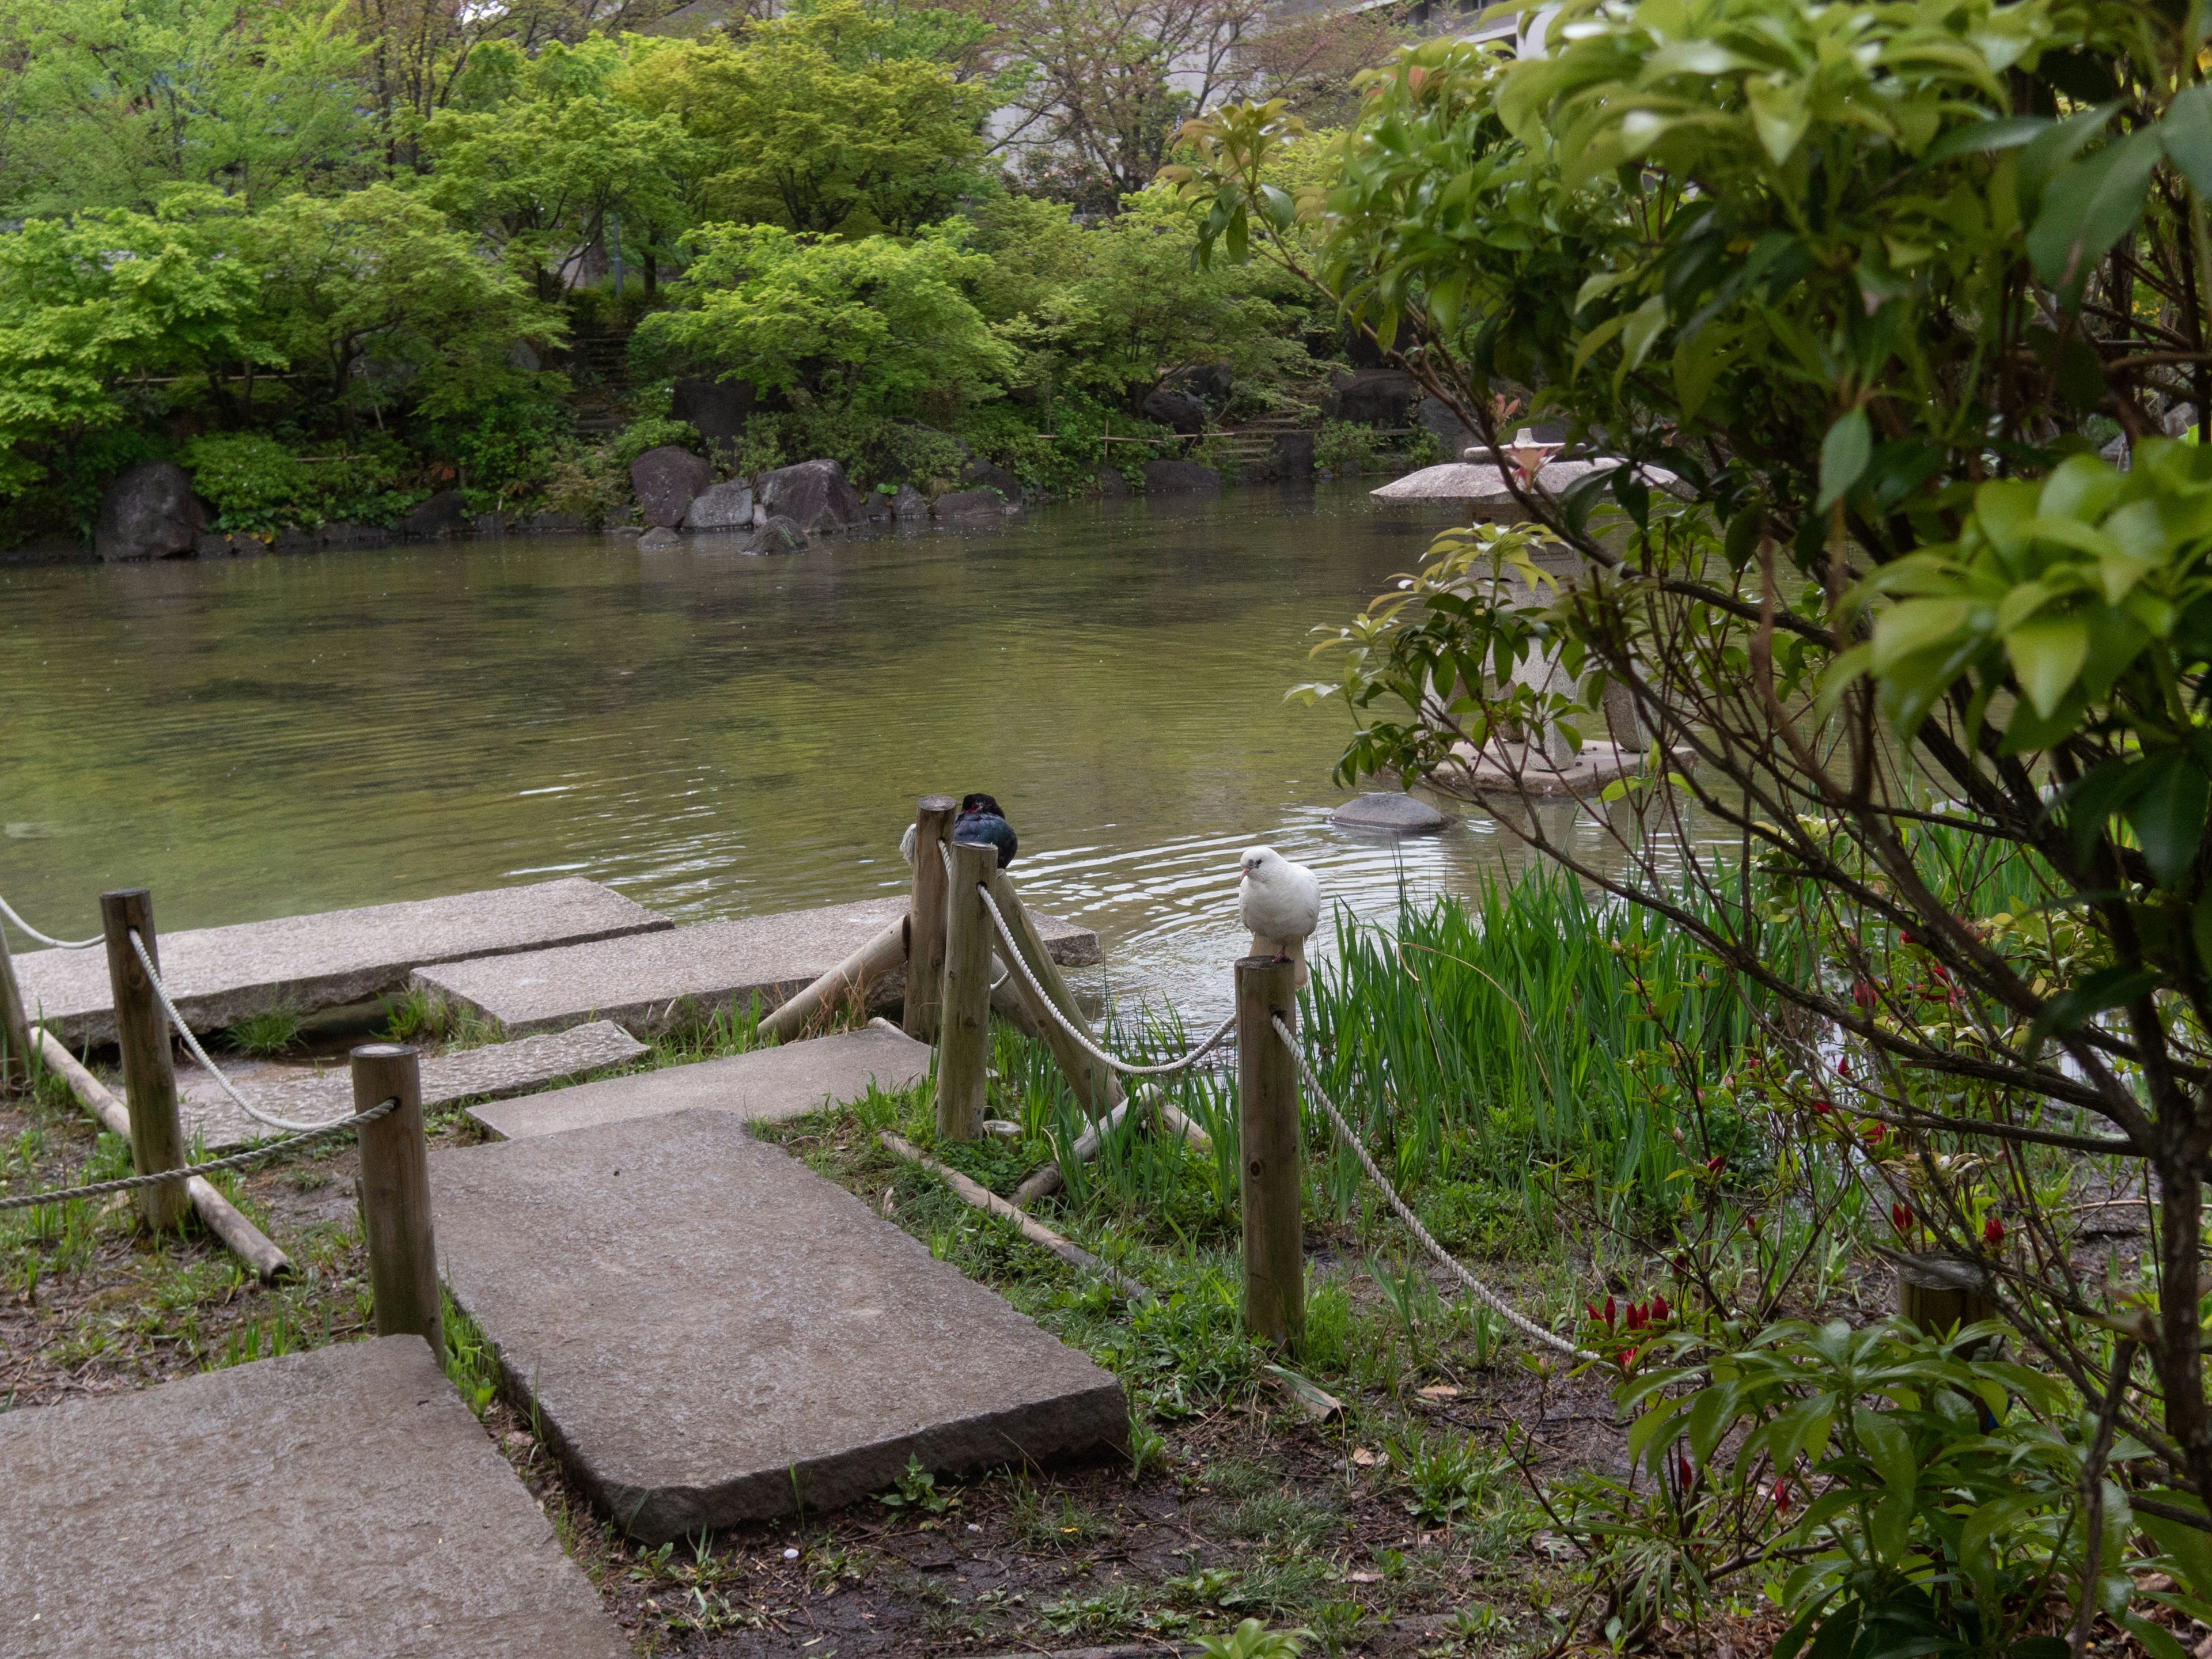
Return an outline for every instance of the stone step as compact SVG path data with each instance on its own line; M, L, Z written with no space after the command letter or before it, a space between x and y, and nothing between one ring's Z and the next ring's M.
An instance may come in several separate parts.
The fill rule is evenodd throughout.
M495 1021L509 1035L560 1028L598 1017L614 1020L646 1038L732 1008L744 1013L757 998L765 1012L837 965L907 908L907 896L896 894L838 906L689 926L667 933L471 961L447 961L417 970L412 981L433 998L459 1011ZM1054 961L1070 966L1094 964L1102 959L1096 933L1046 916L1033 917ZM902 969L876 985L872 1006L883 1006L903 993Z
M872 1024L869 1028L690 1064L674 1066L476 1106L467 1115L483 1127L506 1139L520 1139L701 1108L723 1110L743 1119L779 1121L861 1098L872 1085L888 1092L909 1088L929 1075L932 1049L888 1024ZM559 1038L532 1037L522 1042L557 1041L596 1026L576 1027Z
M671 921L587 878L572 878L521 886L164 934L157 939L162 976L185 1020L203 1035L285 1000L306 1012L358 1002L399 990L419 965L670 930ZM73 1047L114 1042L115 1032L106 953L98 948L76 951L43 950L14 957L27 1012Z
M392 1336L248 1364L131 1392L0 1414L0 1651L13 1659L141 1659L141 1656L310 1654L326 1659L466 1654L475 1659L620 1659L630 1650L582 1572L565 1556L549 1522L416 1336Z
M426 1057L421 1062L422 1105L430 1111L471 1099L495 1100L523 1094L597 1070L628 1063L646 1054L647 1048L612 1022L597 1021L554 1032ZM218 1055L218 1062L250 1103L275 1115L307 1122L338 1116L352 1109L350 1075L343 1063L319 1071L264 1062L234 1065ZM179 1115L187 1139L197 1134L210 1149L237 1146L282 1133L245 1116L198 1066L182 1062L177 1066Z
M606 1516L649 1544L795 1510L819 1511L890 1488L911 1456L941 1474L1124 1446L1128 1407L1117 1381L852 1195L752 1135L732 1112L695 1110L432 1154L429 1164L438 1251L452 1294L495 1346L505 1391L535 1412L547 1437Z

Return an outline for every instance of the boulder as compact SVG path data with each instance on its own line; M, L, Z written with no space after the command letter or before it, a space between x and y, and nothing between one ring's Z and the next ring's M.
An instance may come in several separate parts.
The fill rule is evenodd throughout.
M675 549L682 544L682 538L672 530L660 526L646 530L639 539L638 545L641 550L656 551Z
M902 484L890 501L890 509L893 518L902 521L927 519L930 514L930 505L927 500L910 484Z
M760 482L759 500L770 516L789 519L805 536L828 533L860 522L863 504L840 463L833 459L814 459L775 470L764 476Z
M1467 447L1480 441L1478 434L1462 422L1455 412L1442 400L1432 397L1425 397L1415 409L1415 423L1429 430L1437 439L1442 454L1447 458L1459 457Z
M578 514L547 510L532 514L521 526L532 533L553 533L574 534L586 532L588 527L583 517Z
M996 517L1018 510L997 490L988 487L971 489L946 492L937 498L933 507L936 516L942 519L957 518Z
M683 523L695 499L709 489L713 482L711 468L706 459L678 446L664 446L643 452L632 464L630 471L633 488L644 522L648 526L672 529Z
M320 545L315 534L295 526L287 526L278 532L271 545L271 550L281 556L295 556L315 553Z
M400 536L419 538L450 535L458 532L467 517L463 491L454 489L439 492L421 503L399 521L395 529Z
M234 556L246 554L257 554L266 550L265 545L256 538L214 531L204 531L195 538L194 556L204 559Z
M1220 489L1220 476L1216 470L1196 463L1170 459L1156 459L1146 462L1143 470L1147 495L1184 493L1215 494Z
M1331 822L1343 827L1399 834L1431 833L1444 829L1451 820L1434 806L1411 795L1398 792L1376 792L1364 794L1331 812Z
M1008 502L1018 505L1025 500L1025 490L1019 476L1010 469L984 460L969 459L963 471L965 480L975 485L995 489Z
M1151 392L1144 398L1139 410L1145 418L1166 425L1182 435L1195 436L1204 433L1207 416L1206 407L1199 399L1188 393L1160 388Z
M688 422L709 441L728 441L741 435L757 402L754 387L748 382L694 377L677 380L672 386L671 412L673 418Z
M2183 402L2168 410L2161 418L2161 429L2166 436L2177 439L2184 437L2191 428L2197 424L2197 410L2193 404Z
M500 537L507 533L507 522L501 514L495 513L479 514L474 517L471 526L472 534L480 537Z
M1218 362L1184 368L1168 375L1163 382L1164 387L1186 393L1217 407L1227 402L1233 388L1234 374L1232 365Z
M1098 469L1093 482L1094 487L1100 496L1111 499L1125 498L1131 493L1128 483L1121 471L1110 466L1103 466Z
M118 476L105 493L96 519L94 540L96 554L103 562L159 558L191 553L206 521L206 511L193 493L190 479L181 468L168 462L149 462L132 466Z
M749 531L753 527L755 501L750 486L739 479L714 485L694 499L683 521L683 528L694 532Z
M798 524L788 517L776 514L769 517L738 551L749 555L766 555L803 552L808 545L808 537Z
M1424 394L1411 374L1397 369L1370 368L1340 372L1333 378L1331 388L1322 400L1322 413L1328 418L1374 426L1401 428L1410 423L1411 414Z
M362 525L347 521L335 521L325 525L318 533L318 540L324 547L350 547L383 545L389 538L387 531L380 526ZM488 516L496 521L496 515L477 515L476 534L498 533L496 528L488 533L483 526L483 520Z
M74 535L50 532L34 536L10 548L0 549L0 563L27 563L80 562L90 556L83 543Z
M1280 478L1309 479L1313 476L1316 465L1316 434L1310 430L1278 433L1273 440L1269 464L1274 476Z

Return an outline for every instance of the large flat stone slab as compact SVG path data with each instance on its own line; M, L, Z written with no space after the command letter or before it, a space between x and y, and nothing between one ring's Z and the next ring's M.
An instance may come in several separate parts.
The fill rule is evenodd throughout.
M288 1654L332 1659L618 1659L629 1650L581 1571L563 1554L547 1521L416 1336L343 1345L212 1372L137 1392L0 1413L0 1651L13 1659L216 1659Z
M933 1050L895 1029L874 1024L866 1029L757 1050L750 1053L622 1076L474 1107L468 1115L505 1139L520 1139L696 1109L720 1109L749 1120L783 1120L862 1097L872 1085L889 1092L908 1088L928 1076ZM526 1042L558 1040L535 1036Z
M203 1034L288 999L305 1012L343 1006L402 989L416 966L669 930L672 921L596 883L571 877L552 882L166 934L158 939L162 976L185 1020ZM27 1011L70 1045L112 1043L115 1033L105 952L42 950L17 956L15 963Z
M500 1099L525 1094L591 1072L629 1062L647 1054L647 1048L611 1021L597 1021L564 1030L425 1058L420 1063L423 1108L434 1110L470 1099ZM335 1117L352 1110L350 1074L342 1064L317 1073L267 1063L240 1066L218 1055L217 1061L249 1102L273 1115L306 1122ZM188 1139L196 1133L209 1149L240 1145L281 1133L244 1115L197 1064L178 1066L180 1119Z
M561 1027L598 1017L614 1020L641 1036L655 1036L732 1006L743 1012L757 998L766 1012L837 965L906 910L906 896L890 895L843 905L685 927L671 932L465 962L448 961L417 970L413 983L462 1011L496 1021L510 1035ZM1054 960L1073 967L1101 960L1096 933L1040 915L1034 918ZM877 1006L903 989L902 969L875 987Z
M495 1345L505 1388L535 1407L549 1439L607 1515L649 1542L793 1510L827 1509L887 1488L912 1456L940 1473L1053 1457L1126 1442L1128 1408L1118 1382L837 1186L751 1134L733 1113L694 1110L432 1154L430 1169L439 1252L452 1293Z

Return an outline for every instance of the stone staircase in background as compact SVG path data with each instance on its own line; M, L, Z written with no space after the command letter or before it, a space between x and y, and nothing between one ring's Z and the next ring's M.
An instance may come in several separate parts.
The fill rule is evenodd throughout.
M571 401L575 412L574 430L580 437L602 437L620 429L629 422L627 399L630 386L628 356L631 333L627 330L596 330L588 333L580 329L573 339L568 369L576 387Z

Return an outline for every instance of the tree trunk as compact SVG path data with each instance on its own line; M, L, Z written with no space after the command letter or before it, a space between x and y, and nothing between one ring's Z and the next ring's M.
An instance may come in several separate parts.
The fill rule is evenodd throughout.
M2165 1425L2179 1446L2191 1482L2200 1496L2212 1502L2212 1419L2207 1416L2202 1352L2200 1265L2202 1186L2186 1144L2187 1130L2167 1127L2168 1143L2156 1161L2160 1188L2160 1294L2154 1352L2165 1402Z

